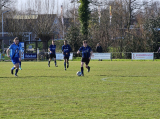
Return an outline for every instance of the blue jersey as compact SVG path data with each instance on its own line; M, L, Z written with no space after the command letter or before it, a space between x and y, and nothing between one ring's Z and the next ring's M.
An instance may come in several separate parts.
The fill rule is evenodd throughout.
M20 42L18 45L20 49L20 51L22 51L22 47Z
M53 52L51 53L50 51L50 54L55 54L56 52L55 53L56 49L56 45L50 45L49 50Z
M83 46L81 47L80 47L79 51L82 51L82 57L85 58L89 58L90 56L90 52L92 51L90 47L89 46L85 47Z
M16 58L18 57L19 59L19 54L20 48L18 44L17 46L14 42L13 44L11 44L9 48L10 50L10 55L11 59Z
M62 46L62 50L63 52L65 57L70 56L70 53L72 50L70 46L71 45L66 44L68 45L64 45Z

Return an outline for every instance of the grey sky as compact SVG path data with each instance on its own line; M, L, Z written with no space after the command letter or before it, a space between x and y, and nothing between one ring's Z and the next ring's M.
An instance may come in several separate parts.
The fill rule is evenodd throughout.
M66 4L63 6L67 7L67 5L71 7L72 4L68 4L70 3L69 1L71 0L16 0L16 2L18 6L18 8L17 9L21 11L24 11L28 9L34 10L38 12L43 14L47 12L47 13L51 14L52 13L58 13L56 12L60 13L61 9L61 5L64 4ZM66 2L67 1L69 2Z
M18 6L17 9L21 11L26 11L24 10L30 9L38 12L35 13L47 14L45 13L53 14L51 13L57 14L57 11L59 15L61 10L61 5L65 6L64 7L64 11L65 10L72 8L73 8L74 4L72 3L71 5L70 1L72 0L16 0L17 6ZM145 0L148 1L160 1L160 0ZM98 1L105 1L103 0L95 0ZM140 0L138 1L142 1L144 0ZM110 0L106 0L108 1Z

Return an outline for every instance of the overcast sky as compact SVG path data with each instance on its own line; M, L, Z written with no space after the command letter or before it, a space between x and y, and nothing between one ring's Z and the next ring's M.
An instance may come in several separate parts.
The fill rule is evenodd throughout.
M45 14L46 12L50 14L53 13L54 13L54 14L58 12L59 14L61 10L61 5L65 5L63 6L68 7L66 6L71 7L72 4L69 2L72 0L16 0L17 5L18 7L17 9L21 11L26 11L24 10L30 9L36 11L40 13ZM67 9L66 7L65 9Z
M59 15L61 10L61 5L65 6L64 7L64 10L66 10L74 7L74 4L69 2L71 2L71 0L16 0L16 5L18 10L23 11L27 11L25 10L30 9L38 12L35 13L47 14L46 13L50 14L54 13L52 14L57 14L57 11ZM157 0L145 0L148 1L159 1ZM98 1L104 1L102 0L95 0ZM136 0L139 1L144 1L142 0ZM108 1L110 0L105 0Z

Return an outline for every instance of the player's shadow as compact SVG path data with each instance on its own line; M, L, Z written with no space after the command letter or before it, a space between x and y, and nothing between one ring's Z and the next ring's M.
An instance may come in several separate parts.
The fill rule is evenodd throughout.
M0 77L0 79L4 78L4 79L8 78L7 79L15 78L19 78L17 77Z
M67 77L71 78L76 76L67 76L69 77L65 76L26 76L24 77L20 77L23 78L44 78L42 77L47 78L69 78Z
M14 77L0 77L0 79L12 79L17 78L21 79L32 78L36 78L34 79L40 78L44 78L42 77L47 78L74 78L78 76L20 76L16 77L12 76ZM84 78L89 78L87 76Z

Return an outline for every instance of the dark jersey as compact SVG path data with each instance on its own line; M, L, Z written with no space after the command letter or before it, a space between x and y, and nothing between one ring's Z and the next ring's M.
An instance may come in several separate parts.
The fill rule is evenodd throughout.
M92 51L90 47L89 46L85 47L84 46L80 47L79 51L83 52L82 53L82 57L85 58L89 58L90 56L90 52Z
M56 45L50 45L49 49L51 49L49 50L53 52L51 53L50 51L50 54L55 54L56 52L55 53L56 47Z
M62 50L63 52L65 57L70 56L70 53L72 50L70 46L71 45L66 44L68 45L64 45L62 46Z

